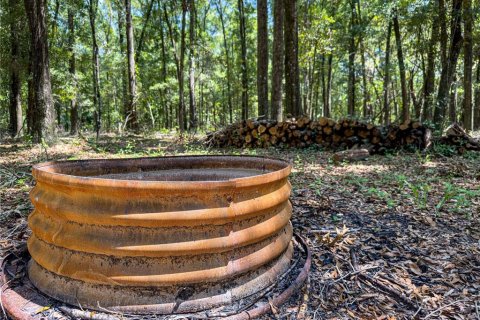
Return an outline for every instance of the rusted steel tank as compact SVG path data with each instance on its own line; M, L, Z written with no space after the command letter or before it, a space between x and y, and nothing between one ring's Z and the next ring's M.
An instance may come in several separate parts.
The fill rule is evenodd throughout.
M29 219L29 225L33 233L28 242L28 248L32 258L28 270L31 281L41 292L64 302L88 308L136 313L176 313L193 312L231 303L242 298L253 296L276 281L289 267L293 251L291 217L292 209L289 199L291 188L288 178L291 168L289 164L279 160L257 157L235 156L184 156L148 158L49 162L37 165L32 170L37 183L30 196L35 208Z

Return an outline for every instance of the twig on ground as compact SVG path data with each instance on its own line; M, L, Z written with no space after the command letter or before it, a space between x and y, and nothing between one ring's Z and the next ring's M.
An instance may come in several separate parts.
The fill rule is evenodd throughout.
M443 306L431 312L424 317L423 320L427 319L434 315L438 312L441 311L446 308L459 303L467 301L467 299L460 299L462 300L457 300Z

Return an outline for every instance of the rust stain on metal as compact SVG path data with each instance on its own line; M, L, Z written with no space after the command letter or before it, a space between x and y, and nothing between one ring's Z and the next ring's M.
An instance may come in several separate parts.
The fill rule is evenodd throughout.
M287 162L267 158L232 156L187 156L175 157L51 162L37 165L32 170L37 183L30 196L36 210L29 216L29 225L34 233L27 243L32 259L29 264L29 278L43 293L68 303L96 309L101 308L139 313L155 313L191 312L218 306L252 295L275 282L277 277L288 269L293 251L291 243L292 229L290 222L292 207L288 200L291 188L288 178L291 168Z

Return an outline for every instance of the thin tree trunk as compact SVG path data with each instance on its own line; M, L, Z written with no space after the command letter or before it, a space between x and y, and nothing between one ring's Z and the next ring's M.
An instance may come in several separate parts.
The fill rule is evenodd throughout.
M327 80L326 82L326 63L325 54L321 54L321 58L320 77L322 89L322 111L323 116L325 116L326 102Z
M272 70L271 93L271 104L272 118L281 121L283 120L282 89L283 82L284 54L284 0L274 0L273 16L273 33L272 56Z
M173 30L172 25L168 16L168 11L164 2L164 12L171 40L171 42L174 52L174 57L176 68L177 77L178 83L178 93L179 97L178 114L177 113L180 132L182 135L186 128L185 106L184 97L184 68L185 46L185 41L186 9L187 9L186 0L182 0L182 11L180 41L180 53L178 50Z
M10 66L10 102L9 113L10 119L9 126L9 130L12 137L20 136L22 133L23 119L22 115L21 92L21 85L19 59L20 50L19 45L19 20L17 16L17 11L18 9L16 0L9 0L10 38L11 59Z
M262 116L267 119L270 118L268 95L268 53L268 13L267 0L257 0L257 84L258 106L258 117Z
M427 69L425 78L423 86L424 90L423 113L422 120L432 121L433 115L432 109L433 103L433 95L435 87L435 63L437 51L437 47L439 39L439 18L438 13L434 12L433 15L434 15L432 25L431 34L429 42L427 58Z
M331 53L328 55L327 64L327 77L326 94L324 104L324 116L326 117L330 117L331 115L331 99L332 79L332 66L333 56Z
M161 0L159 0L158 3L159 17L160 21L159 25L160 33L160 41L162 57L161 78L162 83L165 84L167 77L167 55L166 51L165 42L164 26L162 22L161 4ZM165 97L167 94L167 89L160 89L161 102L163 107L165 119L164 126L165 128L170 129L172 128L172 118L171 120L172 115L169 109L171 104L166 101Z
M401 85L402 103L401 120L404 121L408 120L410 117L409 103L407 86L406 77L405 65L403 55L402 44L399 25L398 16L397 12L395 11L393 18L394 31L395 35L397 52L397 56L400 76Z
M58 18L60 7L60 0L55 0L55 5L53 19L51 26L51 34L52 44L54 41L58 25Z
M77 101L76 95L77 89L76 68L75 53L74 49L75 43L75 34L74 13L73 8L69 7L68 10L68 22L69 36L68 40L69 62L69 73L72 80L72 84L75 92L70 100L70 135L77 135L79 130L79 123Z
M47 34L45 18L46 14L46 4L45 0L24 0L25 7L28 19L31 38L30 54L31 62L31 79L29 91L29 111L27 114L31 119L26 122L30 124L29 131L32 137L33 142L39 143L43 140L51 141L55 136L55 113L51 88L51 84L49 68L49 55Z
M363 117L365 118L371 116L370 99L370 98L367 85L367 74L366 67L365 50L363 40L362 38L360 45L361 49L362 76L362 80L363 100Z
M393 22L389 21L387 33L386 46L385 53L386 51L385 64L384 78L383 89L383 112L380 113L384 115L383 119L383 123L387 126L390 122L390 105L389 96L390 74L390 63L391 45L391 41L392 23Z
M453 0L452 11L450 45L448 57L442 66L442 70L438 92L437 98L437 102L434 115L434 123L442 126L445 116L447 108L449 105L449 98L451 94L451 90L454 73L456 69L458 58L462 45L461 22L461 18L462 0ZM444 41L442 34L440 41ZM440 18L441 24L443 18Z
M223 41L225 59L227 79L226 78L227 86L227 100L228 106L229 122L232 123L233 121L233 108L232 101L231 78L231 69L230 54L228 45L227 40L227 36L224 18L224 14L222 4L222 0L217 0L216 5L220 20L222 29Z
M137 88L136 83L135 62L134 43L133 28L131 12L131 0L125 0L125 17L127 46L128 82L128 87L129 91L128 98L128 110L129 116L127 122L127 128L138 131L137 106Z
M145 32L147 28L151 15L152 10L153 8L154 0L150 0L149 4L148 5L147 10L141 32L139 38L136 52L137 60L140 60L141 53L143 50L144 40L145 36Z
M190 17L189 26L189 89L189 100L190 124L189 128L191 131L195 131L198 125L198 117L196 105L195 90L195 54L196 42L195 31L196 17L195 0L189 0L189 19Z
M457 121L457 111L456 113L457 107L457 83L456 85L457 78L456 71L454 71L452 82L450 95L449 102L449 123L453 123Z
M417 100L417 96L415 92L414 83L414 72L412 69L411 74L411 75L409 79L409 87L410 95L412 102L413 107L415 115L415 119L420 119L421 113L421 103Z
M366 67L366 61L365 54L366 56L364 39L365 37L365 32L362 32L359 38L361 54L362 76L362 82L363 104L363 118L370 117L372 113L370 102L370 96L367 85L368 83L367 79L368 77ZM364 25L363 19L362 17L360 0L359 0L357 4L358 12L358 21Z
M93 76L93 102L96 110L95 119L96 137L98 141L101 127L102 111L102 106L100 90L99 73L99 49L97 44L95 23L98 6L98 0L89 0L89 17L91 29L92 39L92 54Z
M120 63L121 69L122 91L122 114L125 120L128 114L127 93L127 74L125 66L123 60ZM123 12L124 10L123 6L120 0L120 4L118 7L118 27L119 43L119 47L120 55L123 57L125 53L124 40L124 16Z
M472 99L473 91L472 84L473 62L473 42L472 35L473 25L472 2L471 0L464 0L463 2L464 24L465 28L464 33L464 73L463 84L464 88L463 111L463 125L466 130L473 130L473 113L472 106L473 108Z
M246 25L244 8L244 4L243 0L238 0L239 27L240 38L241 46L241 57L242 91L242 119L246 119L249 117L248 94L248 73L246 36Z
M349 49L348 56L349 54L348 65L348 78L347 101L347 112L349 116L355 116L355 111L356 93L355 86L356 82L355 69L355 63L356 47L355 43L356 13L356 0L350 0L351 14L349 36Z
M289 0L285 2L284 32L285 50L285 96L286 112L292 116L295 117L302 115L303 113L300 96L299 72L298 55L298 31L297 10L296 6L297 4L297 0Z
M305 95L307 100L307 109L310 110L306 113L308 114L310 118L314 119L314 106L313 101L314 89L316 85L316 83L314 75L314 71L316 70L317 66L317 43L315 43L313 58L313 60L311 64L308 69L308 73L307 78L309 83L308 90Z
M441 56L440 58L442 67L447 65L448 52L447 54L448 47L448 43L447 24L446 11L445 0L437 0L438 2L438 7L440 35L440 48Z
M480 129L480 46L478 46L477 49L477 59L476 80L475 97L474 108L474 130L476 130Z

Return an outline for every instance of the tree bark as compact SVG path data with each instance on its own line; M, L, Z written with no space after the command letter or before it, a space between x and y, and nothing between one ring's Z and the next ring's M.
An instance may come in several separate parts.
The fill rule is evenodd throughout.
M398 63L401 83L402 105L401 118L402 122L409 120L410 116L409 103L407 87L405 65L403 55L402 44L399 25L398 16L396 10L393 17L393 22L396 42L397 54Z
M246 119L249 117L248 94L248 79L247 56L246 33L246 25L244 8L244 4L243 0L238 0L239 27L240 38L241 46L241 66L242 82L242 119Z
M101 128L102 110L102 103L100 91L99 70L99 49L97 44L96 33L96 28L95 24L97 11L98 7L98 0L89 0L89 17L91 29L92 41L92 55L93 77L93 102L96 110L95 115L95 123L96 137L98 141Z
M330 114L332 107L332 71L333 63L332 65L333 60L333 56L331 53L328 55L327 66L327 92L325 96L325 103L324 116L328 118L330 118Z
M442 126L443 124L447 108L449 105L449 100L454 73L456 69L458 58L462 45L461 22L461 16L462 0L453 0L452 11L450 45L448 56L444 64L442 64L442 70L438 92L436 106L434 116L434 120L435 124ZM444 41L442 27L441 28L441 43ZM442 24L443 19L441 15L440 21Z
M476 80L475 97L474 108L474 130L476 130L480 129L480 46L478 46L477 49L477 59Z
M271 93L271 104L272 118L281 121L283 120L282 89L283 84L284 42L284 0L274 0L273 25L272 63L272 70Z
M46 5L45 0L24 0L25 7L28 19L31 39L30 54L31 73L29 105L29 111L27 114L31 119L26 122L30 124L29 132L32 137L32 141L38 143L43 140L50 141L55 138L55 113L51 88L51 82L49 68L49 55L46 22Z
M182 10L180 40L180 53L178 50L173 29L172 24L168 16L168 11L164 2L164 10L165 18L169 32L172 46L174 51L174 57L176 68L178 87L179 102L178 107L178 120L180 132L182 134L185 132L186 126L185 108L184 93L184 72L185 50L185 35L186 17L187 5L186 0L182 0Z
M19 58L20 53L19 42L19 20L17 14L18 7L15 0L9 0L10 36L10 47L11 51L10 74L10 99L9 114L10 118L9 125L9 131L12 137L17 137L21 135L23 123L21 97L21 84Z
M189 0L189 42L190 40L189 47L189 100L190 124L189 128L191 131L195 131L198 125L198 117L196 105L195 90L195 54L196 42L195 31L196 17L195 0Z
M54 12L53 17L51 24L51 34L52 44L54 41L55 37L58 26L58 17L60 9L60 0L55 0Z
M355 69L355 60L356 50L355 39L356 17L356 0L350 0L351 14L349 36L349 48L348 55L349 53L348 66L348 78L347 101L347 112L349 116L355 116L355 111L356 93L355 86L356 82Z
M75 34L74 13L73 9L70 4L68 11L68 28L69 32L68 39L69 63L69 73L72 80L72 84L74 93L70 101L70 135L77 135L79 130L79 122L77 100L76 96L77 88L75 52L74 50L75 42Z
M268 57L269 59L268 50L268 13L267 0L257 0L257 84L258 106L258 116L266 119L270 118L268 95Z
M457 78L456 71L455 69L452 79L452 83L450 92L449 103L449 123L453 123L457 121L457 111L456 113L457 107L457 83L456 85Z
M363 102L363 117L366 118L371 116L372 112L370 104L370 96L368 91L367 82L367 72L366 67L365 50L363 40L362 38L360 45L361 49L362 76L362 80Z
M422 120L432 121L433 116L432 108L433 104L433 95L435 87L435 63L437 51L437 47L439 39L439 18L438 13L434 12L430 39L429 42L427 58L427 69L425 78L423 86L424 92L423 109L423 113Z
M362 83L363 105L363 118L372 117L372 112L370 102L370 95L368 89L368 78L366 66L366 53L364 40L365 36L364 30L360 35L359 39L361 59L362 71ZM358 12L358 20L362 25L363 30L365 23L362 17L360 0L359 0L357 4Z
M159 22L160 40L162 60L161 61L162 65L160 73L162 83L166 84L167 74L167 56L165 42L164 26L162 22L162 13L161 4L162 4L161 0L158 0ZM165 119L164 123L164 127L168 129L172 128L172 118L173 116L171 111L170 113L171 107L171 103L166 101L165 97L168 91L167 87L160 90L160 101L163 106L164 115Z
M150 0L149 4L148 5L147 10L141 32L139 37L136 54L137 56L137 60L140 60L140 55L143 50L144 40L145 36L145 32L147 28L151 15L152 10L153 8L154 0Z
M463 4L464 24L465 28L464 33L464 73L463 84L464 88L463 111L463 125L466 130L473 130L473 110L472 97L473 91L472 84L473 62L473 42L472 35L473 25L472 4L472 0L463 0Z
M285 50L285 96L286 112L291 116L296 117L302 115L303 113L300 96L299 72L298 55L298 31L297 10L296 6L297 4L297 0L290 0L285 2L284 32Z
M392 23L393 22L389 21L387 33L386 46L385 53L386 51L384 76L383 91L384 98L383 101L383 112L380 113L384 115L383 119L383 123L387 126L390 122L390 103L389 99L390 71L390 63L391 45L391 41Z
M216 3L217 10L219 14L222 29L223 41L225 60L227 77L226 81L227 89L227 100L228 106L229 122L233 124L233 108L232 101L231 78L231 68L230 53L227 40L227 35L224 18L224 13L222 5L221 0L218 0Z
M127 46L128 82L128 90L129 88L128 97L128 113L127 128L138 131L137 106L137 88L136 83L135 62L134 43L133 28L131 12L131 0L125 0L125 18Z
M127 74L125 66L123 60L120 63L121 68L122 92L122 113L125 120L128 114L127 93ZM123 57L125 53L124 40L124 17L123 10L124 12L124 7L120 0L120 4L118 6L118 27L119 43L119 47L120 55Z

